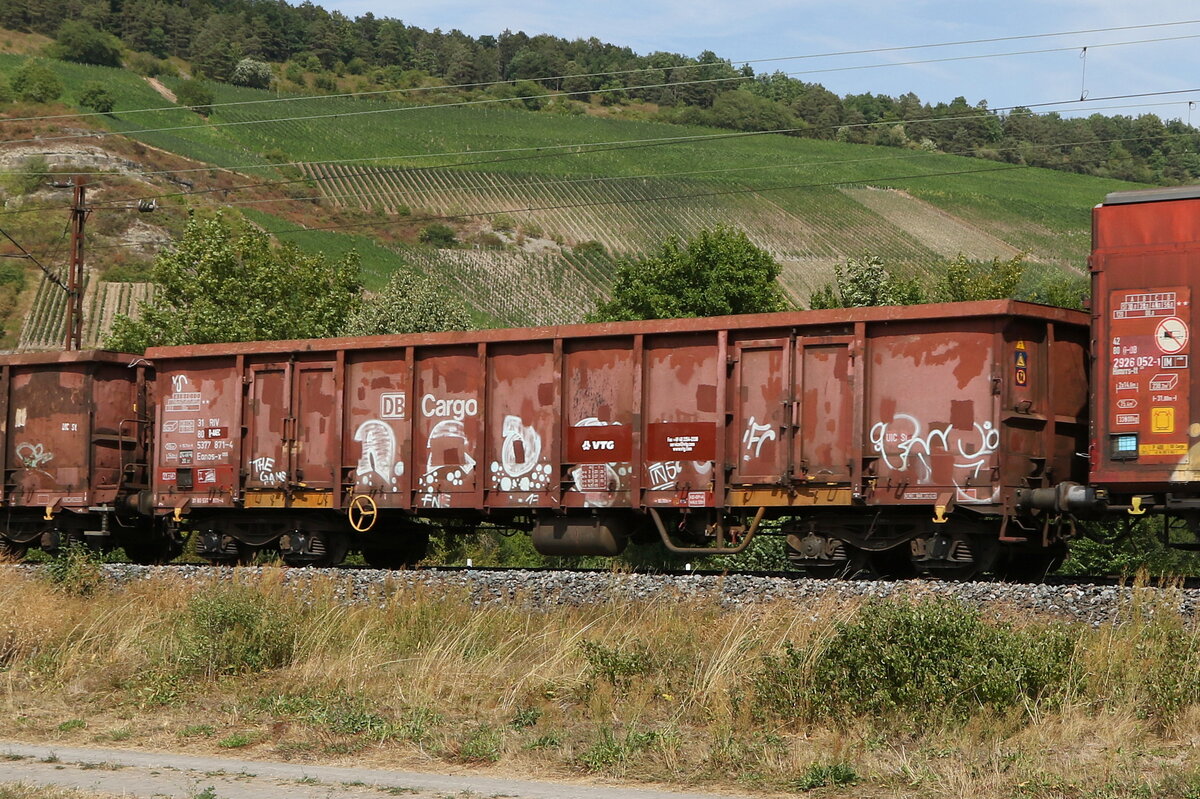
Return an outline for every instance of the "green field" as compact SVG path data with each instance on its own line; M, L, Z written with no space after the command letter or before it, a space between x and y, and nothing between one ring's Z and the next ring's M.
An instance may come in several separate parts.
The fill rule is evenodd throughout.
M422 108L418 94L405 103L386 100L310 97L216 108L207 120L185 109L174 109L141 78L127 71L50 61L67 86L66 103L85 81L100 80L116 95L116 110L93 120L152 146L270 180L282 174L277 162L329 162L301 166L314 194L332 206L374 212L388 225L391 212L407 208L410 222L448 217L467 234L488 233L498 213L556 245L535 252L514 248L468 252L412 248L403 252L373 243L371 224L340 233L289 233L300 246L336 255L354 246L363 255L364 283L377 289L400 263L443 274L457 283L481 316L505 324L575 321L611 281L611 257L584 275L569 261L570 246L595 239L613 256L642 254L666 238L721 224L739 226L785 265L781 282L800 305L811 290L830 280L833 266L851 257L878 255L896 272L928 278L959 251L981 261L1027 251L1037 273L1085 269L1091 208L1108 192L1132 187L1121 182L950 155L772 135L732 135L727 131L569 114L535 113L493 105ZM212 84L217 104L280 99L270 92ZM0 55L0 72L12 71L21 59ZM247 213L269 229L278 227L265 212ZM73 135L69 122L50 135ZM505 290L511 309L492 297ZM899 190L881 194L867 188Z

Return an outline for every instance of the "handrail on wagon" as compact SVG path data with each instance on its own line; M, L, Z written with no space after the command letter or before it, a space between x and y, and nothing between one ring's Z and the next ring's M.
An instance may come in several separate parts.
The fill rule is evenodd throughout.
M656 508L649 509L664 545L669 551L680 554L729 555L739 554L745 551L757 532L759 525L766 511L766 506L760 506L752 521L750 526L740 544L735 547L707 547L703 546L689 547L683 547L676 544L671 540L660 514Z

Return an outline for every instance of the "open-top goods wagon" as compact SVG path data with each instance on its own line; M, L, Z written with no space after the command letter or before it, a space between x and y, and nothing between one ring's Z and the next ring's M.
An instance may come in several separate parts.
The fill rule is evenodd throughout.
M794 559L816 570L878 565L975 570L1018 550L1044 564L1061 552L1059 530L1018 514L1016 491L1083 477L1086 424L1087 317L1076 312L1005 301L427 335L159 348L146 353L156 368L154 508L174 523L201 533L202 552L215 559L239 559L264 546L277 547L293 562L336 562L354 545L373 563L411 562L423 553L427 518L531 529L536 548L550 554L618 554L630 539L657 538L673 549L704 553L741 551L753 535L784 516Z
M0 547L8 555L20 555L30 546L55 550L69 541L88 542L100 547L121 545L135 557L153 559L169 555L173 548L154 528L147 503L150 478L151 399L148 395L147 362L134 356L98 351L35 353L0 356L0 443L4 480L0 514L4 524Z

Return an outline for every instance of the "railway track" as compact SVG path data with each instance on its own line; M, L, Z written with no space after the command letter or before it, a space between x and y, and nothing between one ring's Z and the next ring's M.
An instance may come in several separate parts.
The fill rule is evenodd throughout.
M788 576L775 572L722 572L698 570L675 572L444 567L439 566L390 571L362 568L293 568L269 566L230 567L201 565L140 566L132 564L105 564L100 567L102 579L117 585L158 578L190 583L223 582L252 583L269 575L272 582L301 591L332 583L338 596L347 603L379 603L413 594L444 594L449 601L465 601L477 605L517 604L532 609L552 607L652 602L688 605L711 604L728 609L748 608L781 601L818 612L827 612L831 603L876 600L955 600L992 615L1010 618L1032 613L1097 625L1135 617L1134 608L1152 606L1191 617L1200 614L1200 580L1172 581L1134 586L1114 578L1054 577L1043 583L959 582L928 580L825 580ZM35 564L0 566L0 572L36 574L45 568Z

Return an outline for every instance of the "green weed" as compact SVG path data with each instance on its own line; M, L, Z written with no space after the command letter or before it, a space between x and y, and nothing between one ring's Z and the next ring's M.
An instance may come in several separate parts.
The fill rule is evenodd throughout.
M204 724L199 724L195 725L187 725L178 732L179 737L212 737L215 733L215 729L212 725Z
M655 660L647 649L639 645L626 648L609 647L597 642L587 640L580 642L580 647L588 663L590 675L606 681L615 687L627 688L636 677L649 674L656 668Z
M251 745L259 741L259 736L255 733L243 732L239 732L230 735L218 742L218 746L222 748L239 748Z
M295 653L295 633L288 613L282 609L272 607L267 597L252 589L240 587L219 587L193 597L183 615L178 662L182 673L212 678L224 675L254 673L281 667L290 663Z
M501 730L486 724L481 724L470 731L461 743L458 754L458 759L465 762L497 762L501 756L502 735Z
M830 786L844 787L856 784L860 781L859 774L849 765L844 763L824 764L814 763L808 767L795 784L796 790L807 791Z
M832 719L867 717L907 724L936 720L962 721L982 708L1002 709L1060 699L1070 684L1075 637L1056 627L1022 629L983 621L978 611L957 602L937 601L920 603L872 602L862 608L850 622L839 623L828 642L812 650L785 643L782 654L765 656L763 668L754 681L761 709L779 718L802 716Z

